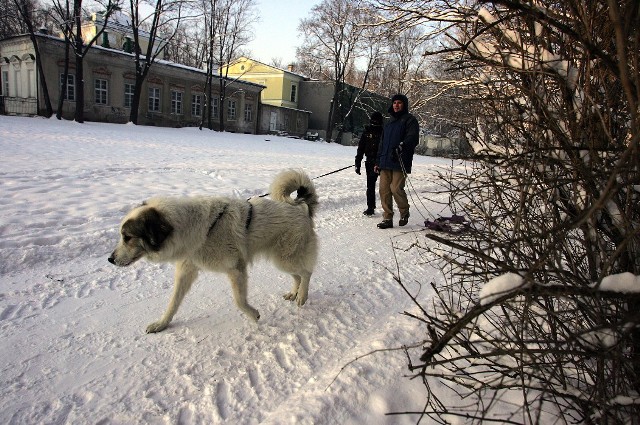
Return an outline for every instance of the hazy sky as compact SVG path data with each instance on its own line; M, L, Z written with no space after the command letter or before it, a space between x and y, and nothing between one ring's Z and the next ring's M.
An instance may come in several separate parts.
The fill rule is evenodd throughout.
M281 58L283 66L295 61L295 50L301 43L300 35L297 30L300 19L309 17L312 7L321 2L321 0L257 0L257 7L260 21L254 25L255 31L255 40L247 46L252 52L251 57L262 62L269 64L273 58Z

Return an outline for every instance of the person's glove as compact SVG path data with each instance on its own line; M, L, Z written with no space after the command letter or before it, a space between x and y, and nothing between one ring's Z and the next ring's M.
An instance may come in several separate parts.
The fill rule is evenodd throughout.
M355 171L358 175L361 175L361 170L360 166L356 166Z

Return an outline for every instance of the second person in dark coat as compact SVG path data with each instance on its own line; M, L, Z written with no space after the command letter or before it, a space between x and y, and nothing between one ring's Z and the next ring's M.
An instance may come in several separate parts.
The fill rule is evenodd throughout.
M367 208L362 214L369 216L374 214L376 206L376 183L379 175L374 170L375 162L383 129L382 125L383 121L383 115L379 112L373 112L370 118L370 124L365 129L359 141L357 152L355 159L355 170L357 174L361 174L361 164L363 157L366 157L365 162L365 168L367 183L366 195L367 203Z

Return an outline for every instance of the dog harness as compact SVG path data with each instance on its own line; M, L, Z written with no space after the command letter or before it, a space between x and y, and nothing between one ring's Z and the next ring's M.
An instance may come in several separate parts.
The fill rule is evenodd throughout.
M212 223L210 227L209 228L207 235L209 235L218 221L222 216L225 212L228 206L228 204L227 204L218 215Z
M249 201L249 209L248 214L245 225L245 229L248 229L250 225L252 220L253 210L253 206Z
M228 204L227 204L218 215L212 223L209 229L207 234L209 235L219 220L226 211ZM245 224L245 229L248 229L251 223L253 214L253 206L249 201L249 209L247 217Z

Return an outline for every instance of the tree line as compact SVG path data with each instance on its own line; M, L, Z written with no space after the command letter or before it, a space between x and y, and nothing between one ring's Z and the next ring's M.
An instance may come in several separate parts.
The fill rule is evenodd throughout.
M38 0L0 0L7 16L0 27L0 39L16 34L33 33L41 26L56 34L61 34L67 42L67 61L72 62L80 77L83 70L82 61L91 46L99 42L102 33L111 20L121 20L123 15L133 34L136 79L130 121L136 124L142 85L159 54L158 43L163 43L164 59L189 66L206 69L205 104L209 104L213 95L214 75L226 64L243 55L250 56L247 47L253 36L253 27L260 23L255 0L99 0L54 0L45 3ZM435 114L429 117L428 106L423 100L425 90L431 90L428 75L432 69L438 69L424 52L429 43L424 28L414 26L399 30L392 23L380 19L380 9L369 3L346 0L324 0L311 9L307 18L301 20L298 29L302 36L295 64L296 72L311 78L333 82L335 89L328 119L327 134L344 124L355 108L368 104L360 100L373 94L389 96L395 93L411 93L413 111L429 126L445 134L453 129ZM97 11L102 16L102 26L91 40L83 41L82 22ZM78 79L75 121L83 122L82 78ZM219 83L220 102L224 102L229 81L225 74ZM211 109L205 107L203 125L213 128ZM141 31L150 38L146 51L141 51L139 39ZM286 66L279 57L273 57L268 64L280 67ZM47 111L51 115L52 109L47 101Z

